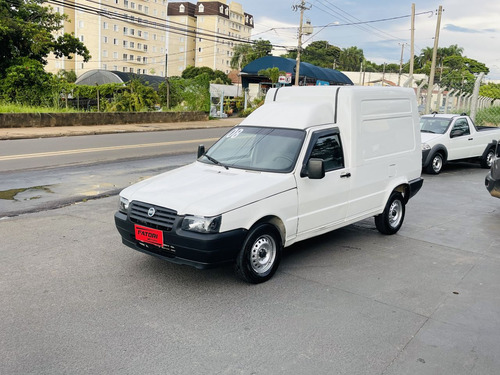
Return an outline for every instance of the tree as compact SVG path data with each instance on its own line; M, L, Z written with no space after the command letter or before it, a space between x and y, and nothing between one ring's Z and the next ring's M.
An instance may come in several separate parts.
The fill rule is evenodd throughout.
M269 78L273 85L273 86L278 82L280 74L281 75L285 75L286 73L287 72L280 71L278 67L274 67L272 68L268 68L264 70L260 70L257 75L261 75Z
M257 59L271 54L272 49L272 45L270 41L266 40L259 39L253 44L240 44L235 46L233 50L233 56L231 60L230 65L232 69L240 69L242 68L251 62Z
M0 80L0 88L3 99L13 103L35 106L43 105L48 106L53 105L54 95L58 96L59 92L54 91L60 86L56 84L55 75L45 72L42 63L28 58L20 58L17 65L10 66L3 72L4 78Z
M185 79L193 79L201 75L207 74L209 81L216 81L220 83L226 84L230 84L232 83L228 76L223 72L219 70L213 70L208 67L197 67L189 66L182 72L181 77Z
M361 63L364 62L364 55L363 50L357 47L353 46L353 47L346 48L341 50L339 58L339 69L346 71L357 71L361 68Z
M87 62L91 57L88 50L82 42L74 36L66 33L56 38L55 32L63 28L63 21L67 20L67 16L54 11L50 8L42 5L45 0L32 0L14 1L0 0L0 77L5 75L7 68L14 65L27 63L19 59L27 58L45 65L47 56L52 52L58 57L72 58L73 54L81 55Z
M472 90L476 75L482 72L486 74L489 73L489 68L487 68L485 64L469 58L460 56L451 56L444 58L443 63L444 69L440 85L445 86L449 89L454 89L471 92Z
M482 96L494 99L500 99L500 84L496 83L488 83L488 84L481 86L480 89L479 94Z

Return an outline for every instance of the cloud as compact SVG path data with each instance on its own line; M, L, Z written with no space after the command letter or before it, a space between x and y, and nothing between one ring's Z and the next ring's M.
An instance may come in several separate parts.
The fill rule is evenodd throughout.
M457 32L473 34L478 33L488 32L492 33L497 31L494 29L483 29L481 30L462 27L451 24L446 24L444 28L445 29L452 32Z

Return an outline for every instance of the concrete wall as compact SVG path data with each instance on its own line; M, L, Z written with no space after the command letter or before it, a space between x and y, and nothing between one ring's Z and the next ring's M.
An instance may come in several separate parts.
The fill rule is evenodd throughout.
M195 121L203 121L208 120L208 114L201 112L120 112L116 113L0 113L0 128L37 127L51 127L66 126L120 124L161 123L165 123Z

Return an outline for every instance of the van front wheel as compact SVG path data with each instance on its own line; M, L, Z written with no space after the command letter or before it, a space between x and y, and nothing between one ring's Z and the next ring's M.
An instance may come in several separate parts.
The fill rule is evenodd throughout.
M390 197L382 214L375 216L375 224L378 231L383 234L391 235L397 233L402 226L405 214L405 204L404 199L401 193L397 192L393 192Z
M235 269L238 276L247 282L255 284L264 282L268 280L273 276L277 269L281 259L282 245L280 236L275 228L269 224L261 224L251 230L247 236L243 246L236 260L236 264Z

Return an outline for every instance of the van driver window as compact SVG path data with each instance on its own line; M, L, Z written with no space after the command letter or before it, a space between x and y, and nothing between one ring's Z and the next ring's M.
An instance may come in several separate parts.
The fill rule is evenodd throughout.
M344 166L344 161L341 143L340 138L338 134L331 134L318 138L318 139L312 150L310 158L316 158L324 160L325 171L329 171L345 167Z

